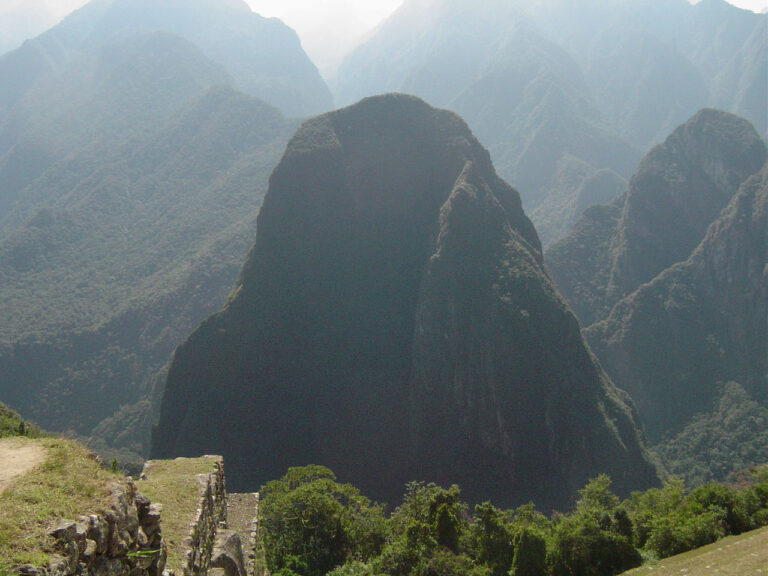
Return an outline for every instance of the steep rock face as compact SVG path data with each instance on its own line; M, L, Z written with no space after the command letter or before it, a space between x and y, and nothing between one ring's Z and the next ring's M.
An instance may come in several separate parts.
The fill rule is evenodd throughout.
M768 266L768 166L745 182L723 213L709 228L703 241L687 260L668 269L615 306L609 317L586 331L587 338L609 373L636 401L650 436L657 438L666 432L677 431L695 414L711 407L718 393L717 386L730 380L740 382L758 401L765 402L768 396Z
M585 326L606 316L614 304L673 264L686 259L702 239L708 226L714 221L745 179L759 170L766 158L766 146L749 122L734 115L712 109L703 109L675 131L660 145L651 150L642 161L625 194L608 207L599 207L584 215L571 234L553 246L547 253L548 268L555 282Z
M535 497L542 506L563 505L584 479L602 470L612 474L621 491L653 483L656 474L645 459L631 409L595 363L582 342L577 324L543 272L539 241L515 191L497 176L486 153L459 117L407 96L385 95L306 122L292 140L270 181L270 189L259 217L256 242L227 308L204 323L177 352L169 373L159 424L153 435L153 456L218 451L231 458L230 483L249 488L283 473L287 465L323 463L376 498L394 499L407 479L461 481L470 498L515 503Z

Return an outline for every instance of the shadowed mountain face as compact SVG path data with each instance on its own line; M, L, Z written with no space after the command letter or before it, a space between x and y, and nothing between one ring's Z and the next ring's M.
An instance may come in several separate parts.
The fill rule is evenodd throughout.
M287 466L315 462L331 466L343 480L354 482L375 498L395 499L408 479L461 483L470 499L491 498L506 505L535 499L543 507L564 505L584 480L602 471L610 472L621 492L648 485L657 477L644 456L631 410L585 349L576 320L554 290L543 269L539 241L516 192L497 176L487 154L457 115L434 109L412 97L386 95L307 121L295 135L274 174L258 220L257 239L226 309L206 321L177 351L169 373L159 424L153 435L153 457L215 451L230 459L228 481L239 489L252 488L283 473Z
M186 40L162 32L121 39L82 53L59 72L38 80L37 90L18 101L0 128L0 367L0 398L51 431L68 430L87 437L102 420L98 441L130 450L116 456L125 461L147 451L152 381L174 349L200 321L220 307L233 284L253 238L256 216L270 173L297 124L286 120L274 107L222 85L233 82L227 73Z
M585 326L606 317L613 305L670 266L687 258L703 238L708 226L714 221L733 196L742 182L759 170L766 158L766 145L748 122L734 115L706 108L699 112L646 155L631 182L628 191L609 205L597 206L586 212L571 234L553 246L547 253L547 266L560 290Z
M729 381L740 382L755 399L764 404L768 401L768 226L768 169L767 165L762 171L745 182L722 214L709 228L703 241L687 260L671 267L616 305L607 319L589 328L585 334L607 370L636 400L650 437L659 438L664 432L677 431L695 414L710 408L718 396L718 386Z
M288 115L304 116L328 110L333 106L330 92L315 67L303 51L296 33L277 19L267 19L253 13L245 2L236 0L94 0L50 30L0 59L0 75L4 80L0 88L0 123L6 110L26 94L37 90L36 85L40 80L60 71L85 51L138 35L160 32L176 35L196 45L206 57L223 67L232 78L237 89L268 102Z
M579 194L604 169L623 179L630 178L643 151L655 144L702 107L714 105L740 114L753 123L761 135L768 133L766 16L741 10L721 0L707 0L693 6L684 0L597 0L582 4L566 0L407 0L370 38L350 54L340 69L334 92L340 104L385 91L405 91L460 113L490 150L500 175L517 187L546 247L564 235L583 212ZM612 199L627 189L624 184L606 189Z

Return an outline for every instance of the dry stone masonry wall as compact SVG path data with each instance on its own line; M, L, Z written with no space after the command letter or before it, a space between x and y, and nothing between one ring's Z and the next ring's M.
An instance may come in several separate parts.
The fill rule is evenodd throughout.
M190 533L183 544L186 549L185 562L182 568L184 576L192 576L207 575L210 567L217 533L220 527L226 526L226 491L222 456L206 456L214 460L210 473L198 475L197 480L200 487L200 498L194 521L191 526ZM168 570L169 575L174 574Z
M110 507L101 513L81 517L74 521L62 521L49 533L55 540L55 554L45 567L26 565L16 567L16 573L21 576L71 576L87 574L91 576L161 576L165 565L166 551L160 528L160 508L138 493L132 481L124 484L115 483L111 488Z
M227 497L222 456L204 456L212 463L209 472L189 478L198 485L197 508L187 536L182 540L180 535L183 559L179 574L165 567L168 551L161 530L162 504L152 502L141 494L132 481L112 484L108 508L100 513L60 522L50 533L55 545L55 553L45 567L26 565L16 567L14 576L247 576L252 573L255 546L257 517L247 523L246 530L229 529L227 525ZM258 495L237 495L236 497L249 496L248 507L256 516ZM142 480L151 469L153 461L146 463ZM165 537L175 539L170 533Z

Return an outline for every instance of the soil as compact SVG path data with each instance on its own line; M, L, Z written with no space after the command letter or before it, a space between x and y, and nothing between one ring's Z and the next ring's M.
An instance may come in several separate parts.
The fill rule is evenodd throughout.
M23 438L15 438L8 438L0 439L0 492L4 491L14 479L28 472L45 460L46 452L45 448L31 440Z

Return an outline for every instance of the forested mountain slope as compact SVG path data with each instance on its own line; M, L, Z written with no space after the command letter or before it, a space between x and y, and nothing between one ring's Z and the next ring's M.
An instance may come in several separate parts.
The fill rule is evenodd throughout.
M739 382L756 400L764 404L768 399L768 261L768 166L745 182L722 214L709 228L704 239L688 259L669 268L616 305L607 319L590 327L586 332L586 337L609 373L636 401L649 435L656 439L666 432L677 431L695 414L710 408L719 395L718 386L729 381Z
M675 263L685 260L702 240L708 228L735 194L742 182L761 168L766 158L766 146L749 122L731 114L706 108L696 114L646 155L632 179L627 192L608 205L594 207L585 213L569 235L551 247L547 254L547 266L555 282L585 327L606 317L616 303Z
M36 88L17 101L0 129L0 289L0 324L4 326L0 348L0 399L50 430L69 430L86 437L103 420L101 439L136 453L146 451L151 389L155 373L166 363L173 349L199 321L220 307L233 284L253 236L257 211L270 173L296 125L271 106L231 89L232 77L187 40L159 32L126 37L74 56L60 71L38 78Z
M159 424L153 435L153 458L214 451L230 459L229 485L249 489L282 474L287 466L313 462L332 466L343 480L354 481L373 497L393 500L407 480L422 479L443 483L460 482L473 500L490 498L507 504L534 500L544 508L567 502L586 478L608 471L622 492L656 482L655 469L647 462L631 407L594 361L581 338L578 325L543 270L540 243L515 191L496 175L488 154L461 119L412 97L390 95L367 99L350 107L307 121L294 136L273 175L259 218L256 241L225 310L209 318L176 352L168 377Z

